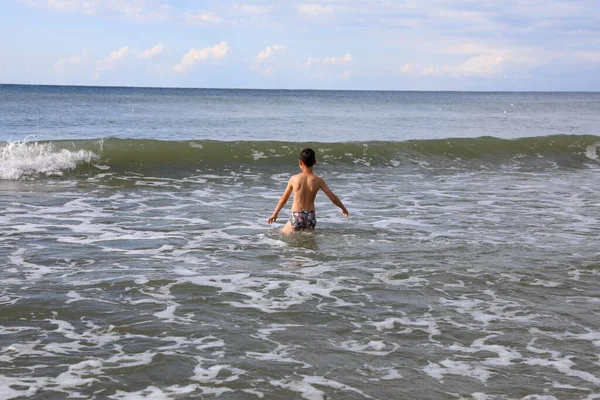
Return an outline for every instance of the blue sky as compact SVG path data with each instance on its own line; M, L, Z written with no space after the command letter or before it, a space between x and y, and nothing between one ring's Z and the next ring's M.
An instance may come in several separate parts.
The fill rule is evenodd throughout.
M280 0L200 1L166 0L3 0L0 16L0 83L243 88L422 90L555 90L600 91L600 0L422 0Z

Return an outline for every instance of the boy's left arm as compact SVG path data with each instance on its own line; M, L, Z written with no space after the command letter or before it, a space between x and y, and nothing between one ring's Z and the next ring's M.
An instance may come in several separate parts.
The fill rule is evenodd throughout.
M276 207L275 210L271 216L267 220L268 224L271 224L276 221L278 214L283 207L284 207L288 200L292 192L293 188L292 184L291 183L291 178L287 186Z
M327 185L324 180L321 179L320 186L321 190L327 195L332 202L333 203L341 209L344 217L347 218L349 214L348 211L341 201L333 192Z

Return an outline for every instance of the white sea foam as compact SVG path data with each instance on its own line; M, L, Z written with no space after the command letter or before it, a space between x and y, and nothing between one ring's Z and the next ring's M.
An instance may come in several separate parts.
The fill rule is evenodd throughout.
M254 308L267 313L279 312L292 306L304 303L312 299L325 299L329 300L318 305L319 309L330 304L336 306L354 306L363 304L347 302L332 293L341 290L357 291L359 287L354 287L342 284L343 279L337 278L332 280L320 279L315 281L301 280L286 281L268 278L252 277L248 274L241 274L225 275L188 276L178 278L178 283L188 282L197 285L219 288L221 293L239 293L247 299L226 301L232 306L238 308ZM271 293L281 288L285 288L283 296L272 296Z
M526 283L532 286L541 286L550 288L555 287L561 286L561 283L544 280L536 279L534 280Z
M538 317L538 314L530 313L526 313L518 303L501 299L493 291L487 290L484 293L490 298L487 300L472 298L467 295L461 295L459 299L454 299L440 298L439 302L445 306L454 308L459 314L470 314L474 320L486 325L496 321L512 321L526 323Z
M213 336L209 336L200 339L200 343L197 347L196 345L196 349L201 350L213 349L222 348L226 345L224 341ZM210 340L206 343L203 342L207 340Z
M252 157L254 160L265 159L269 157L265 155L264 152L253 150L252 153Z
M197 382L204 383L221 384L227 382L231 382L239 379L240 375L247 373L244 370L237 368L232 367L228 365L215 365L205 368L202 366L204 362L200 361L196 366L194 370L194 376L189 378ZM218 379L217 376L223 371L227 371L227 377L224 379Z
M595 384L596 386L600 386L600 377L596 376L592 374L592 373L572 368L577 365L571 360L573 357L569 355L564 357L560 352L554 350L537 348L534 345L536 340L534 338L527 346L527 350L536 354L545 354L549 356L546 358L529 358L522 363L529 365L554 368L558 371L568 376L576 377L588 382Z
M459 375L474 378L479 380L483 383L487 382L491 375L491 372L487 369L476 363L470 363L461 361L457 361L446 359L438 363L431 363L422 370L428 375L439 380L443 380L445 375Z
M264 393L257 390L249 389L245 389L241 391L255 396L259 398L259 399L263 399L265 397Z
M386 218L376 222L372 224L373 227L378 228L387 228L391 225L401 225L418 227L423 228L430 227L430 225L426 223L419 221L411 219L405 218Z
M23 299L23 296L13 295L4 295L0 296L0 306L5 305L3 306L12 305ZM6 284L15 284L20 283L20 281L15 279L14 280L8 279L3 279L3 283ZM8 269L7 272L12 273L18 272L18 270L16 270ZM0 334L2 334L3 330L1 326L0 329Z
M23 326L16 326L8 327L0 326L0 335L12 335L20 332L34 329L34 328Z
M39 174L50 175L62 175L64 171L73 169L82 164L89 164L94 160L98 159L97 155L90 151L84 150L73 151L65 149L58 150L50 143L41 143L35 142L23 141L21 142L8 142L0 147L0 179L15 180Z
M598 148L600 148L600 142L597 142L593 144L586 147L585 156L590 159L594 160L598 160Z
M299 346L284 345L270 338L270 335L275 332L285 332L288 328L301 327L301 325L289 324L283 325L277 324L273 324L268 328L258 329L256 334L251 336L277 346L272 350L268 352L259 352L247 351L245 355L263 361L270 361L295 364L301 364L303 368L311 368L312 366L308 363L297 360L289 356L289 352L293 349L297 349Z
M303 398L309 400L324 400L326 397L324 392L316 388L315 385L333 388L339 390L356 393L360 395L364 398L373 398L362 391L355 388L321 376L312 376L298 375L300 376L281 380L271 380L269 383L273 386L284 388L297 393ZM298 377L303 378L298 381Z
M441 334L441 332L436 321L429 317L413 320L406 317L392 317L380 322L371 322L370 324L376 327L378 331L390 330L394 329L397 324L404 329L403 330L398 333L409 333L416 329L418 329L428 333L430 341L435 342L433 337Z
M335 346L350 352L353 352L378 356L386 356L392 353L398 349L399 345L395 343L388 344L382 341L376 340L378 341L373 340L366 343L362 343L354 340L346 341L339 344L340 345L334 343Z
M262 361L271 361L283 363L297 364L301 364L301 368L311 368L312 366L305 362L300 361L289 356L290 351L292 350L292 346L286 346L278 344L276 348L269 352L265 352L263 353L250 351L246 352L246 356Z
M140 391L126 392L119 390L113 395L108 397L112 399L133 400L145 399L150 400L159 400L175 398L180 398L181 396L194 394L196 395L200 394L210 396L212 395L217 397L228 392L234 392L230 389L225 387L204 387L196 384L182 386L178 385L174 385L164 388L159 388L155 386L150 386Z
M56 377L56 381L63 389L83 385L88 385L99 380L96 378L88 378L83 376L98 376L98 375L103 364L100 360L93 359L80 362L69 366L67 371L60 374Z
M585 341L590 341L595 347L600 347L600 331L596 331L586 327L586 333L575 333L567 331L568 332L560 333L545 332L537 328L531 328L529 331L530 333L538 335L542 335L553 338L560 341L570 340Z
M0 399L7 400L17 398L30 397L34 395L38 392L39 388L44 386L46 381L44 378L39 378L35 379L29 378L24 378L7 377L0 374ZM20 388L27 388L25 389L17 389Z
M460 352L468 354L473 354L482 351L487 351L492 353L496 353L499 357L488 357L478 362L478 364L482 365L498 367L505 366L509 366L514 364L516 360L522 360L522 354L517 351L498 344L486 344L487 340L495 337L497 335L491 335L484 338L475 340L469 348L458 344L454 344L448 347L448 349L454 352Z
M390 368L386 370L387 372L388 373L380 378L382 380L388 380L403 379L403 377L396 369Z
M23 271L29 279L33 280L37 280L48 274L52 272L51 268L44 265L40 265L25 261L24 256L26 249L20 248L8 256L9 261L19 270Z

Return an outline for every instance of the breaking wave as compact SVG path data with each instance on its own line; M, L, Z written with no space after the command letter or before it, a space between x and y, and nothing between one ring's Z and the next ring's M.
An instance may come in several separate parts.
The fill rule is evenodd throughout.
M545 168L550 165L568 168L597 164L599 159L600 137L589 135L556 135L552 136L524 138L508 140L491 137L426 140L415 140L399 142L374 141L335 143L304 143L265 141L216 141L212 140L166 141L143 139L120 139L68 140L41 142L28 141L0 143L0 178L13 180L41 176L60 176L70 171L90 173L107 170L111 172L163 173L184 172L189 169L208 168L216 170L237 167L271 167L292 165L302 147L313 147L321 164L361 165L371 167L396 167L408 164L426 163L440 168L457 167L468 168L500 166L512 161Z

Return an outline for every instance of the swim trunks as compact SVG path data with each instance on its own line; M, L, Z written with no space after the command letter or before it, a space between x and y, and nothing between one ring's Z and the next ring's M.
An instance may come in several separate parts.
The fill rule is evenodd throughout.
M290 217L290 222L293 228L297 231L307 229L314 229L316 226L316 214L314 210L310 211L305 211L304 210L300 211L292 212L292 215Z

